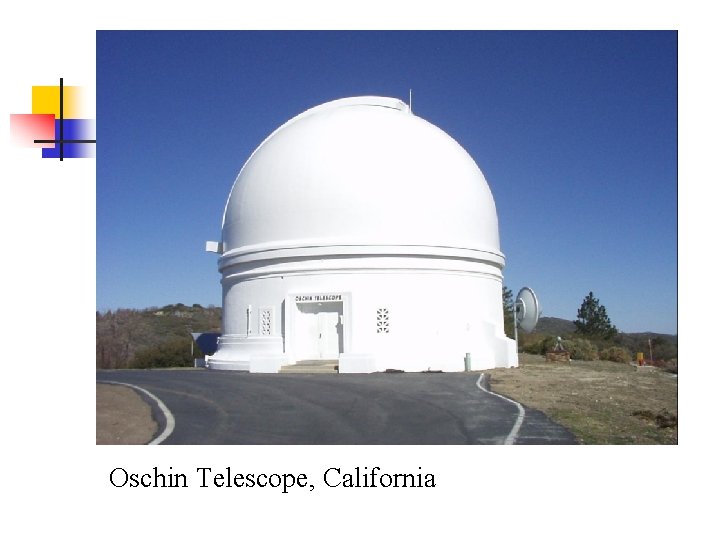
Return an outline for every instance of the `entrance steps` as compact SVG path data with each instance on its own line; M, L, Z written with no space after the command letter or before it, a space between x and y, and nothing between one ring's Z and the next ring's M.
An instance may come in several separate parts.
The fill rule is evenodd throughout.
M338 373L339 360L304 360L291 365L282 366L279 373L301 373L324 374L329 374Z

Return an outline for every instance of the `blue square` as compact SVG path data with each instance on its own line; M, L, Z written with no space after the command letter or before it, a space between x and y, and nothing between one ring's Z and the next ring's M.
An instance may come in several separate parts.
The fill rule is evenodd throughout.
M62 139L66 141L69 140L94 140L95 136L94 121L86 119L62 119ZM90 158L95 156L95 143L63 143L63 158ZM42 158L60 158L60 143L55 143L54 148L42 148ZM60 119L55 119L55 138L60 141Z

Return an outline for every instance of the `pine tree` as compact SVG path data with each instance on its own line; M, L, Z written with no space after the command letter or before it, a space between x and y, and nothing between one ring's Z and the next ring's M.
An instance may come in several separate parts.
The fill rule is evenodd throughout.
M605 308L593 294L592 290L584 299L578 311L577 315L578 319L574 321L577 333L592 337L607 339L612 337L617 333L617 329L611 322Z
M514 322L514 315L513 317L514 305L513 292L505 286L503 284L502 291L502 297L504 321L504 330L507 337L514 338L514 330L513 326Z

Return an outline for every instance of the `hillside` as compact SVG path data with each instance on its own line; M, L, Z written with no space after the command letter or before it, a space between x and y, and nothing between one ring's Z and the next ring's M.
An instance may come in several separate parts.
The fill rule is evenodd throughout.
M651 358L649 339L652 341L652 358L662 360L673 360L678 358L678 335L673 335L648 332L636 333L627 333L619 332L615 337L607 341L596 343L599 349L615 346L624 348L634 357L637 352L643 352L646 359ZM580 337L575 332L575 326L572 321L553 317L541 317L532 333L520 333L519 337L520 347L528 352L543 354L545 352L537 344L544 343L554 343L554 339L559 336L567 340L575 340Z
M536 333L553 335L557 336L561 336L573 333L575 332L575 326L573 322L564 319L552 317L540 317L534 332Z
M190 354L192 342L190 332L219 332L221 323L221 308L213 307L204 307L197 304L186 306L182 304L173 304L161 308L153 307L142 310L120 309L103 313L96 312L96 368L123 368L132 367L138 355L149 354L161 348L173 348L187 353L188 360L191 361Z

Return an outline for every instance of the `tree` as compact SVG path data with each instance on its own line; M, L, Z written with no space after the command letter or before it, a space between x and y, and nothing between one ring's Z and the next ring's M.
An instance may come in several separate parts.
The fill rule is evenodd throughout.
M513 292L505 286L503 284L502 291L502 298L504 321L504 330L507 337L514 338L514 315L513 317L514 305Z
M617 329L611 322L605 308L593 294L592 290L584 299L578 311L577 315L578 319L574 321L577 333L591 337L595 337L605 339L613 337L617 333Z

